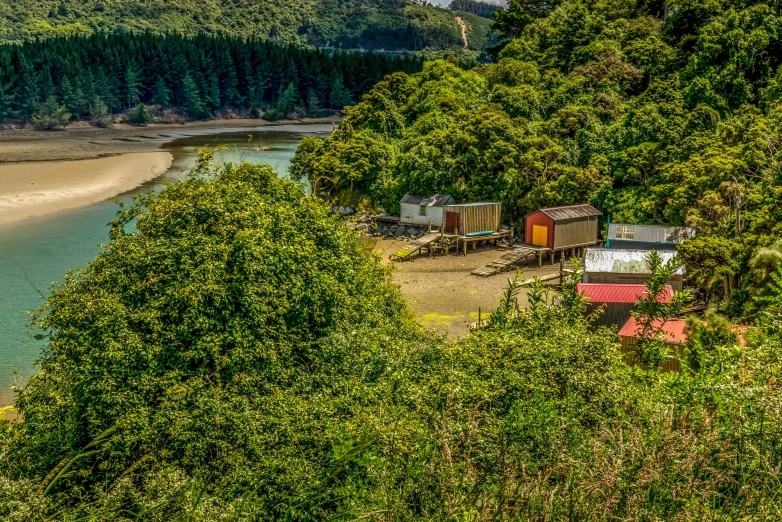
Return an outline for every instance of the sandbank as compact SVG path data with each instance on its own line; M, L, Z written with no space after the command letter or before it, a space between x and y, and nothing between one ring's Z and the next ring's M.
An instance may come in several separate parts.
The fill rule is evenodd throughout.
M6 224L82 207L97 203L133 189L163 174L170 168L173 158L169 152L152 152L125 154L103 158L72 161L0 164L0 225Z

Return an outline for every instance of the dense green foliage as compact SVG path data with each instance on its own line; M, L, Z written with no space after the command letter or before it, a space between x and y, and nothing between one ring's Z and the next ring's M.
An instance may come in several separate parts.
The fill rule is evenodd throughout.
M493 13L498 10L498 6L496 5L476 0L452 0L449 5L449 9L470 13L486 18L492 18Z
M778 315L770 316L759 334L743 349L705 330L698 335L693 371L664 375L625 366L611 330L590 331L582 314L585 307L575 289L577 274L557 296L536 284L530 294L531 309L515 312L515 281L486 328L455 342L421 333L378 262L327 207L290 182L279 180L269 167L244 165L223 167L211 178L196 176L141 199L115 223L112 241L86 269L72 273L54 292L36 321L47 344L40 372L20 394L17 405L25 420L2 430L0 461L0 517L11 522L137 520L150 521L387 520L549 520L778 519L782 514L778 491L782 433ZM199 170L212 173L207 154Z
M159 36L148 34L118 34L83 37L53 38L18 45L12 44L0 46L0 122L7 118L29 119L39 112L52 113L62 104L66 110L57 114L62 121L64 112L77 118L92 115L94 108L102 106L115 113L134 107L140 102L165 108L172 106L185 107L194 118L206 118L219 109L228 108L251 110L282 109L284 117L295 110L301 115L318 115L324 109L338 110L351 103L387 74L397 71L413 72L421 69L421 59L413 56L350 52L330 52L227 37L208 37ZM283 95L288 101L281 106L277 101Z
M550 9L548 1L502 50L498 63L464 72L446 62L429 63L419 75L396 74L377 85L350 113L339 131L324 141L309 139L302 143L293 168L295 176L308 176L317 191L340 199L351 186L387 210L394 211L403 192L425 193L448 192L461 201L500 200L508 220L518 220L526 213L541 207L590 202L618 222L695 226L701 236L681 251L698 285L714 297L733 296L733 313L753 313L754 275L749 264L755 252L782 237L782 166L779 153L782 148L782 18L769 2L716 2L708 8L682 2L666 21L656 18L657 5L568 1Z
M97 32L129 32L150 31L160 33L205 34L219 34L260 39L285 44L298 44L349 49L419 50L427 47L459 49L463 45L460 29L455 19L459 14L445 9L425 7L403 0L299 0L287 2L272 0L203 1L187 0L115 0L0 0L0 41L21 41L39 37L85 35ZM460 15L470 27L470 47L479 51L489 45L490 21L467 13Z

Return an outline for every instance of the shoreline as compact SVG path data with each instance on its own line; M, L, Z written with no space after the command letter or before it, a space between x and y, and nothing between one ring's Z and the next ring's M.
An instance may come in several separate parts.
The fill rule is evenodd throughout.
M143 127L121 125L108 129L75 125L61 131L10 130L0 131L0 227L95 204L127 192L163 175L171 168L174 158L166 146L180 139L211 134L261 129L265 132L273 132L276 128L289 131L300 125L325 124L336 124L340 119L326 118L296 121L266 122L262 120L231 119L179 124L153 124Z
M21 222L26 220L84 207L101 202L133 189L164 174L171 166L174 156L168 152L159 151L122 154L106 158L64 161L7 164L0 166L0 226Z

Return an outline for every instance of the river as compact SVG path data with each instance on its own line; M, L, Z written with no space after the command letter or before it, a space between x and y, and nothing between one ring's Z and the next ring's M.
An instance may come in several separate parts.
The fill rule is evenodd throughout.
M119 207L115 202L107 201L92 206L0 227L0 406L12 404L14 400L13 385L23 385L36 370L35 362L41 353L41 343L28 339L29 311L42 306L53 282L60 281L68 271L86 266L100 250L100 245L108 242L108 225L114 218ZM164 176L117 198L128 204L133 196L143 191L159 190L165 179L179 179L190 169L196 160L195 147L221 147L216 157L226 162L248 161L255 163L265 162L273 166L282 176L286 173L298 144L304 135L327 135L332 125L303 125L295 127L286 126L284 130L267 127L253 128L238 132L219 132L180 139L163 147L174 155L172 167Z

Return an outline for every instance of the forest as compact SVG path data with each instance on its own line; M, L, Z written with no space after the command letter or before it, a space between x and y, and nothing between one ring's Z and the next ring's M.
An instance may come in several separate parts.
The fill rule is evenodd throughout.
M337 133L325 140L310 138L302 142L294 162L294 176L305 179L325 197L394 212L403 193L450 193L460 201L501 200L507 221L514 222L537 208L589 202L615 222L693 226L700 236L679 249L703 300L721 299L728 314L751 322L761 310L782 304L781 242L782 202L782 109L782 20L773 2L723 2L708 7L681 1L665 20L659 5L590 4L585 2L540 3L541 9L518 12L512 7L497 11L505 39L496 63L464 71L445 60L426 64L421 74L392 74L354 105Z
M539 283L528 290L529 311L513 312L519 285L513 278L485 328L453 341L420 328L379 259L320 199L306 195L299 184L279 178L271 166L221 164L206 150L189 179L168 185L161 193L141 196L112 223L112 240L87 267L69 274L34 317L35 332L46 344L39 371L19 393L16 406L24 421L0 424L0 519L11 522L138 520L162 522L359 520L392 521L499 520L563 521L656 520L778 520L782 514L779 485L782 460L781 311L766 314L742 346L720 320L694 329L677 375L626 365L612 328L590 329L582 296L577 292L578 270L556 292ZM660 306L654 287L663 287L671 273L659 265L653 274L647 306Z
M462 49L463 43L460 29L454 17L460 16L469 26L468 36L471 49L481 51L492 44L490 20L468 13L458 13L406 0L300 0L288 2L273 0L236 0L231 2L186 0L0 0L0 41L23 41L41 37L87 35L95 33L134 32L177 33L191 36L207 34L259 39L276 43L347 49L383 49L391 51L415 51L427 48L446 49Z
M414 56L319 50L223 36L182 36L127 33L119 34L50 38L19 44L0 45L0 123L7 119L31 120L45 127L66 125L71 119L90 118L98 123L112 113L121 113L142 104L153 105L162 110L172 107L185 108L190 118L209 118L216 110L231 109L278 120L290 114L317 116L326 114L352 104L387 74L400 71L413 73L421 69L422 59ZM143 114L130 114L143 119Z
M207 148L188 177L136 198L111 225L110 240L87 267L70 272L32 318L32 334L45 345L38 372L17 394L18 422L0 421L0 519L11 522L206 521L618 521L707 520L725 522L782 519L782 287L780 127L782 21L772 2L734 1L650 3L513 0L496 18L504 30L497 63L464 70L448 58L388 74L356 103L330 138L303 140L287 180L265 165L223 163ZM556 290L537 281L524 290L514 275L484 326L457 340L439 336L417 324L385 265L330 207L335 201L393 210L403 192L447 191L462 200L502 200L508 222L539 206L590 202L617 221L694 225L700 233L679 250L695 288L721 302L700 321L694 319L678 373L661 373L655 365L627 365L613 328L593 328L577 286L582 274L578 262ZM638 310L638 319L667 318L687 302L683 293L667 304L659 294L677 266L650 255L651 276ZM755 326L739 341L726 317ZM529 309L516 310L516 298L526 290Z

